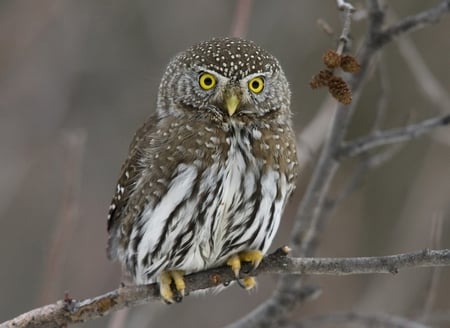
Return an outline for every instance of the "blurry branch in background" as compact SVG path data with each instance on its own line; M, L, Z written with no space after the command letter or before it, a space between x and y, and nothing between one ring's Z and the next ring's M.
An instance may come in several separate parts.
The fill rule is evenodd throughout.
M265 257L259 267L253 271L250 264L245 264L242 271L241 278L249 275L256 276L264 273L306 275L338 275L371 274L378 273L397 274L400 269L426 267L450 266L450 249L438 250L425 250L409 253L379 257L331 258L295 258L287 256L289 248L285 246ZM136 286L125 286L95 298L77 301L68 297L55 303L38 308L23 314L9 321L0 324L0 328L37 327L59 327L100 317L121 309L159 300L159 288L157 284ZM223 285L227 286L235 280L232 270L226 266L191 274L185 277L187 293ZM308 287L308 297L314 296L316 290Z
M375 133L371 135L363 137L349 143L342 145L336 156L351 157L357 156L372 149L380 146L409 141L431 131L436 127L448 125L450 124L450 114L445 115L428 119L416 124L408 125L404 127Z
M418 90L442 113L450 112L450 93L442 85L429 69L419 51L412 41L407 37L402 37L395 41L401 54L409 68L419 87Z
M235 11L233 16L233 20L230 33L231 36L236 37L244 38L247 33L248 27L249 18L251 11L252 4L252 0L237 0L237 5L236 3Z
M70 244L70 238L75 226L79 213L79 202L82 162L86 141L86 132L82 130L69 131L64 134L62 139L63 143L63 156L59 157L64 161L64 182L62 194L62 205L60 211L59 218L50 243L48 247L48 254L44 268L44 274L39 304L44 304L49 302L55 298L59 282L59 277L61 277L68 248Z
M438 21L442 16L450 11L450 0L442 1L433 7L415 15L404 18L388 27L384 27L385 11L378 0L366 0L367 8L368 27L363 45L358 57L361 68L359 72L351 76L348 84L352 93L352 102L348 105L341 104L337 107L330 132L326 139L308 187L297 211L290 244L293 248L293 254L303 256L313 256L317 245L317 237L328 215L324 215L328 191L334 176L345 156L338 156L341 149L347 145L353 144L353 142L344 143L344 138L353 113L356 109L360 94L378 53L384 45L401 35L422 28ZM304 287L305 276L286 275L281 278L277 288L271 297L250 313L229 327L265 327L276 326L285 321L297 304L306 300L296 298ZM407 126L398 130L392 130L373 134L368 137L367 149L379 146L383 143L406 141L418 131L424 131L424 126L431 122L441 125L448 123L448 116L440 116L415 125ZM338 8L352 7L347 1L337 1ZM349 27L349 22L343 21L344 31ZM342 16L347 20L351 19L351 14ZM378 135L382 135L381 139L373 139ZM346 38L341 36L340 42ZM379 110L385 105L379 105ZM373 126L380 126L377 122Z
M408 66L418 86L418 91L422 93L425 98L439 111L443 114L450 112L450 94L434 75L426 63L420 52L410 38L406 37L402 37L397 40L396 44L400 53ZM440 131L440 132L433 134L434 139L447 145L450 145L450 131ZM396 15L390 9L390 15L395 19Z
M302 130L297 136L296 146L298 161L302 167L306 167L314 158L321 145L322 145L325 139L326 135L325 131L328 131L338 103L331 96L327 96L323 102L314 118Z
M396 23L393 24L387 28L381 33L376 36L376 43L378 48L382 47L387 43L391 41L395 38L399 36L428 26L431 24L437 23L442 17L444 15L450 12L450 1L444 0L435 6L427 10L411 16L405 18Z

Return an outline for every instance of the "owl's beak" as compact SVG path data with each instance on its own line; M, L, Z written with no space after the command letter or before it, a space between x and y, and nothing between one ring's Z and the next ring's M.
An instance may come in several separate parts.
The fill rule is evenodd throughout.
M228 95L225 100L226 109L230 117L231 116L236 112L236 111L239 105L240 101L239 97L235 94L233 93L229 95Z

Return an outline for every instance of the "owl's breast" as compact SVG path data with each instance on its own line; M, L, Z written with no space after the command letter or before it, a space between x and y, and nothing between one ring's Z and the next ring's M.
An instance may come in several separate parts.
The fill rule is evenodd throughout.
M251 249L267 251L277 230L282 212L288 196L292 190L292 186L279 163L283 157L275 146L263 140L263 132L257 129L247 128L236 129L227 134L215 133L204 128L207 143L192 145L192 139L180 140L179 144L170 148L173 156L180 159L170 175L170 180L161 196L148 203L140 218L140 230L136 229L130 239L140 240L137 249L138 271L137 276L152 277L162 270L174 268L192 272L223 264L229 256L241 251ZM193 153L198 155L193 162L188 158ZM183 157L182 150L186 150L187 157ZM163 168L168 171L168 165Z
M280 165L269 165L278 159L267 159L274 154L268 145L254 142L262 137L261 131L254 129L235 129L226 137L227 150L221 160L215 163L208 169L204 179L211 187L207 197L208 209L201 230L198 246L205 259L212 261L214 265L220 264L231 254L246 249L259 249L266 252L278 227L280 217L286 200L292 189L289 185L285 174L279 171ZM254 151L255 144L265 149Z

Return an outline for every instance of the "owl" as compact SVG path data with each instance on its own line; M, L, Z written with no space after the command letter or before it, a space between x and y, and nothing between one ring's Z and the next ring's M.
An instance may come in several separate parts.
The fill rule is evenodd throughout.
M186 289L184 275L227 264L234 273L239 284L249 289L255 286L254 278L239 279L239 273L242 262L249 262L256 268L268 250L276 233L286 203L294 188L298 169L294 132L291 125L290 90L285 75L276 58L253 42L237 38L216 38L194 45L176 56L168 65L161 81L154 113L136 133L129 149L128 157L124 163L109 211L107 226L109 234L108 253L110 259L118 259L136 284L159 283L161 298L167 303L180 302Z

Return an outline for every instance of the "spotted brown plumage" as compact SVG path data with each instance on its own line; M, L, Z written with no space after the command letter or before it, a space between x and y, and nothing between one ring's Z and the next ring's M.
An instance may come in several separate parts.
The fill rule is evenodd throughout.
M221 38L199 43L179 54L169 63L160 85L155 114L137 132L130 146L128 158L123 166L109 213L108 222L109 239L108 252L110 258L119 260L138 284L159 282L162 299L169 303L181 299L185 288L183 275L228 263L238 277L241 261L250 261L256 267L269 248L277 230L284 207L293 189L298 169L294 134L291 126L290 93L286 78L277 60L267 52L252 42L234 38ZM253 288L254 280L248 279L240 282L246 287Z

